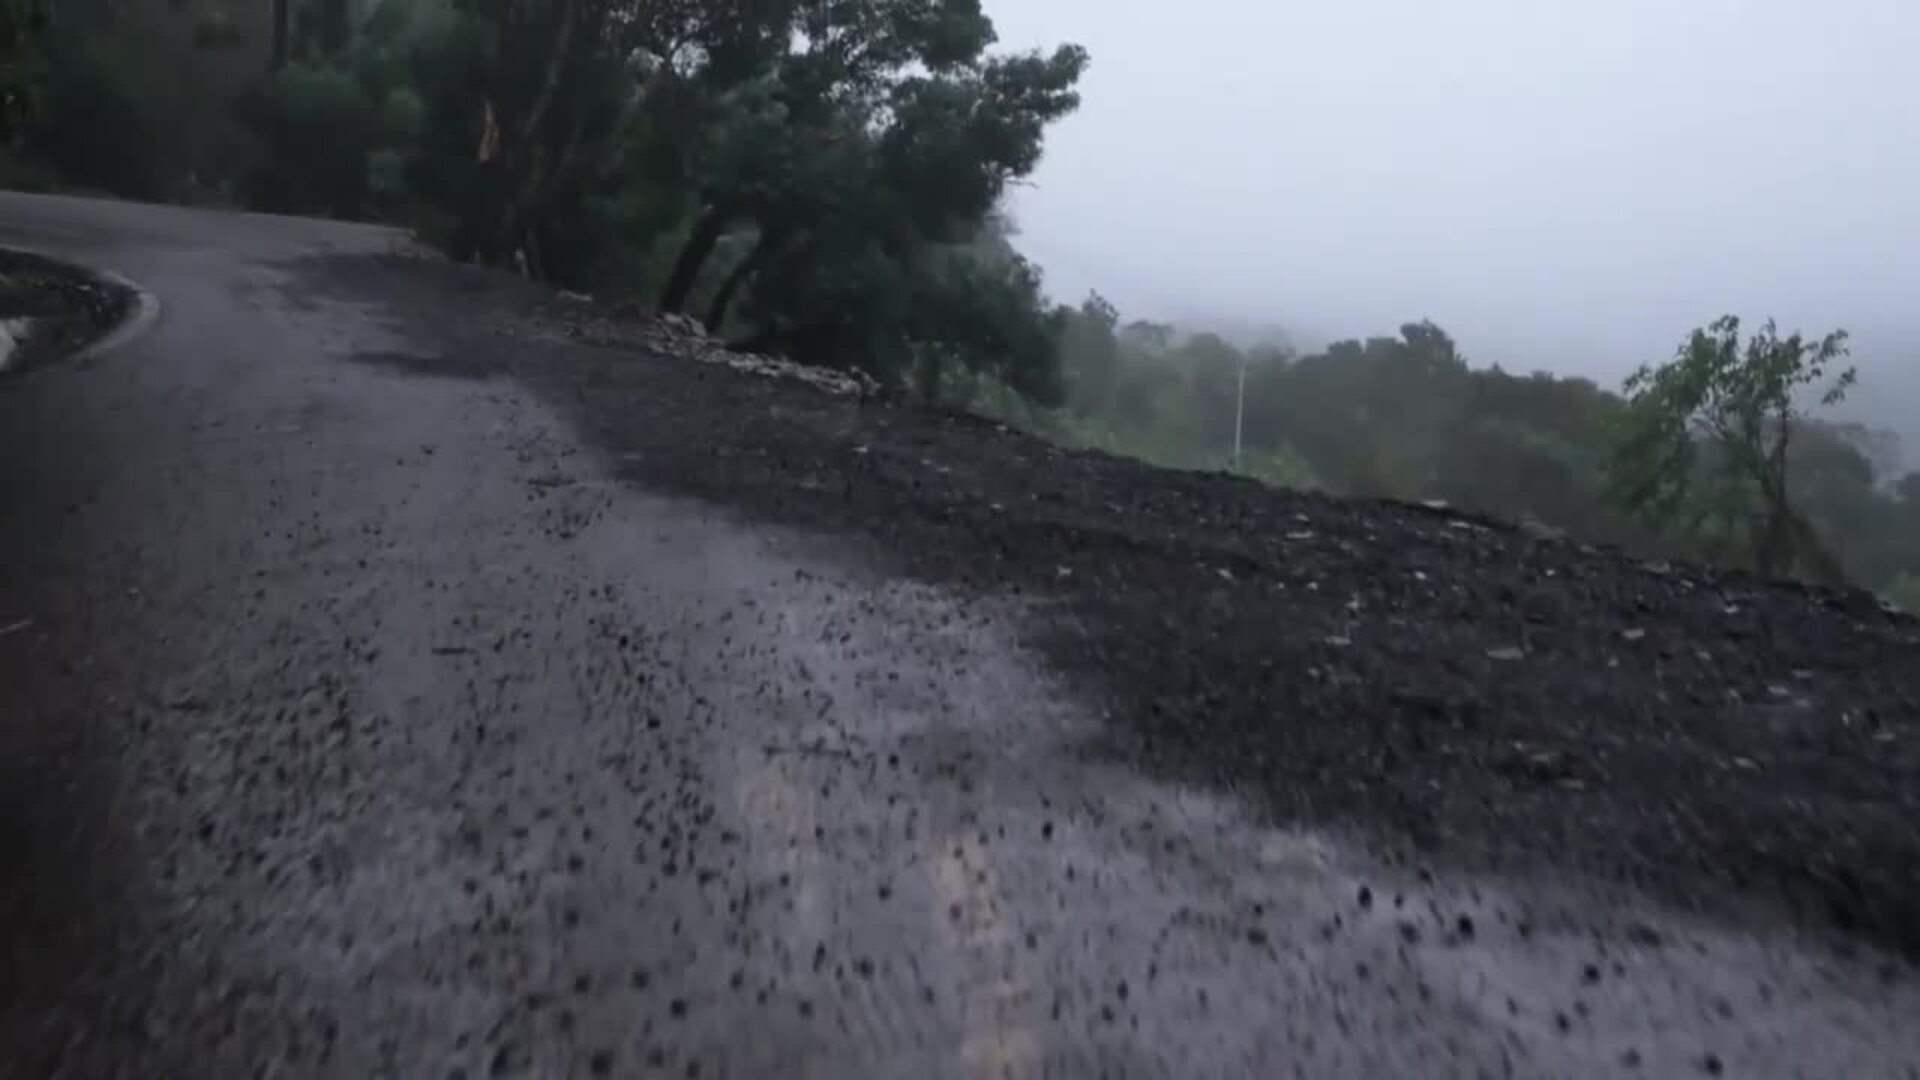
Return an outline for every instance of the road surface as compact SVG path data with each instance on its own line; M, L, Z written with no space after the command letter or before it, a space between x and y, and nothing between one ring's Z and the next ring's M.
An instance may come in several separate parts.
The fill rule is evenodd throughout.
M318 288L309 255L392 248L389 233L355 226L11 195L0 197L0 239L126 274L164 305L152 330L111 353L0 385L0 672L6 704L0 795L1 924L0 1069L20 1077L1163 1076L1918 1076L1920 995L1909 971L1866 948L1706 921L1588 880L1491 880L1387 866L1349 838L1273 828L1228 794L1174 788L1076 750L1101 716L1020 644L1021 604L899 580L828 543L626 484L554 405L506 378L442 379L391 361L448 348L432 321Z

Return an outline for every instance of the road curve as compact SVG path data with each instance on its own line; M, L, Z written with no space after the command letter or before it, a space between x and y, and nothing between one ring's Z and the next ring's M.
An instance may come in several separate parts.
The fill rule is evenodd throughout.
M368 227L0 195L0 239L118 271L156 293L165 313L144 336L107 354L0 385L0 739L0 859L21 871L1 883L0 1069L18 1077L1167 1076L1920 1076L1920 993L1904 968L1788 933L1735 932L1587 882L1464 880L1388 868L1342 838L1271 829L1225 796L1162 786L1073 750L1100 718L1018 644L1021 607L894 579L820 542L624 485L552 405L505 379L439 380L355 357L434 354L446 346L429 322L312 288L303 254L383 250L396 238Z

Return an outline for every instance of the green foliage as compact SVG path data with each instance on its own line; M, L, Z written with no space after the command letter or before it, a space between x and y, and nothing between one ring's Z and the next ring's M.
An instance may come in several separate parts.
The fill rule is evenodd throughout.
M40 110L47 62L48 11L45 0L0 0L0 146L15 147Z
M256 75L239 26L224 9L197 2L135 3L118 0L40 0L46 20L31 37L28 60L8 70L34 73L28 107L13 132L14 151L67 186L147 198L198 199L214 194L241 158L241 138L229 115L234 94ZM32 7L34 0L0 0L0 4Z
M660 292L659 307L673 312L704 297L709 325L727 326L738 309L754 347L779 349L807 362L858 368L937 400L964 398L983 379L1050 401L1062 396L1052 313L1040 292L1038 271L990 238L989 219L1008 185L1037 166L1045 127L1077 106L1076 84L1087 63L1084 51L1068 46L1049 55L990 56L991 26L972 3L876 0L858 3L817 1L794 4L787 51L756 78L739 79L705 96L706 125L692 132L674 129L675 161L698 207ZM732 259L722 256L729 236L744 238Z
M1626 383L1629 406L1610 468L1611 494L1627 510L1654 524L1701 538L1723 560L1748 563L1767 575L1806 569L1824 577L1837 577L1837 564L1807 519L1795 507L1789 485L1793 442L1806 419L1798 401L1807 388L1819 388L1821 404L1836 404L1856 379L1851 367L1829 374L1846 354L1846 334L1841 330L1813 343L1797 334L1781 339L1771 321L1742 343L1739 320L1730 316L1692 333L1674 359L1662 365L1642 367Z
M1284 486L1321 487L1344 494L1442 500L1513 519L1535 518L1580 536L1655 553L1754 567L1756 485L1712 440L1698 439L1683 451L1693 463L1683 514L1667 517L1634 512L1615 500L1627 472L1621 459L1627 437L1648 430L1649 414L1587 380L1471 368L1445 331L1425 322L1403 326L1399 336L1340 342L1305 357L1276 346L1239 347L1212 334L1185 334L1165 325L1125 319L1095 295L1061 314L1060 347L1068 383L1066 408L1039 416L995 413L1064 442L1123 453L1175 468L1232 470ZM1874 463L1899 458L1880 433L1823 423L1789 405L1789 507L1794 515L1793 570L1876 585L1920 571L1920 473L1887 484ZM1753 386L1824 387L1823 370L1843 389L1851 377L1832 370L1845 339L1796 346L1809 363L1797 368L1781 359L1793 345L1763 333ZM1233 373L1247 371L1243 410L1244 457L1237 467L1229 460L1235 409ZM1776 394L1771 409L1757 430L1768 433L1780 414Z
M1007 188L1038 165L1046 128L1075 108L1087 54L1072 45L1048 53L992 54L995 31L976 0L757 0L719 5L682 0L383 0L351 35L340 0L293 4L291 26L277 4L265 24L273 39L245 94L227 94L246 137L221 148L181 138L147 82L115 49L162 28L184 49L228 48L245 36L221 11L183 0L158 14L104 0L99 18L75 19L75 63L63 67L47 142L65 172L131 195L171 195L200 184L232 189L256 209L405 221L459 259L515 266L568 287L604 292L654 285L663 311L701 303L709 322L810 362L865 369L894 384L947 400L985 381L1050 402L1063 396L1053 312L1032 265L979 241Z
M1303 490L1319 489L1321 485L1310 463L1298 454L1286 449L1276 449L1245 456L1238 462L1229 465L1229 471L1251 478L1272 486Z
M23 137L35 154L72 185L137 198L165 197L175 186L176 161L166 145L166 132L152 111L143 74L148 70L129 41L116 36L82 37L64 33L47 38L47 63L33 114L27 122Z
M991 264L961 249L931 250L915 262L909 316L904 328L912 357L913 381L924 397L935 401L954 397L942 384L951 377L989 378L1041 406L1059 405L1066 397L1055 345L1060 316L1047 308L1038 269L1023 259Z
M380 106L350 72L334 67L292 63L271 76L251 103L247 114L264 150L262 165L250 178L247 194L252 206L273 212L319 214L353 218L363 215L369 202L372 157L382 121Z

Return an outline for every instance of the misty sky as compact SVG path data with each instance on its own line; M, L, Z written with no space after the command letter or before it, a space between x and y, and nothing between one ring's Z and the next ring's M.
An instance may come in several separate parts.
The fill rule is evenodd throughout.
M1920 357L1920 111L1920 1L1892 0L986 0L1007 47L1078 41L1094 54L1082 111L1052 132L1045 165L1016 201L1022 247L1046 268L1051 291L1066 300L1097 287L1131 316L1280 322L1313 337L1390 333L1401 322L1429 316L1454 333L1474 360L1614 377L1642 360L1666 358L1688 329L1729 311L1819 333L1841 324L1854 330L1856 357L1882 368L1896 352Z

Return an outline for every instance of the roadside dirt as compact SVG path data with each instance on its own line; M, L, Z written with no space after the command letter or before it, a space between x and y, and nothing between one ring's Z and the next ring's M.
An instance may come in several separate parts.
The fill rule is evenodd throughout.
M75 266L27 253L0 248L0 323L26 319L9 357L0 358L0 373L18 373L70 354L105 335L127 315L135 300L134 292L124 287L98 278Z
M1123 758L1159 776L1244 793L1277 819L1354 830L1407 863L1601 877L1729 918L1779 919L1881 943L1920 959L1920 621L1887 612L1871 597L1657 564L1445 510L1271 490L1228 477L1168 472L1100 454L1069 452L978 419L938 414L652 352L582 346L581 313L514 279L416 259L336 258L315 266L340 294L435 313L457 346L429 359L388 354L363 358L430 375L519 378L567 408L624 478L730 507L744 516L848 536L897 569L927 580L1036 598L1058 615L1031 629L1035 644L1108 704L1110 730L1090 752Z

